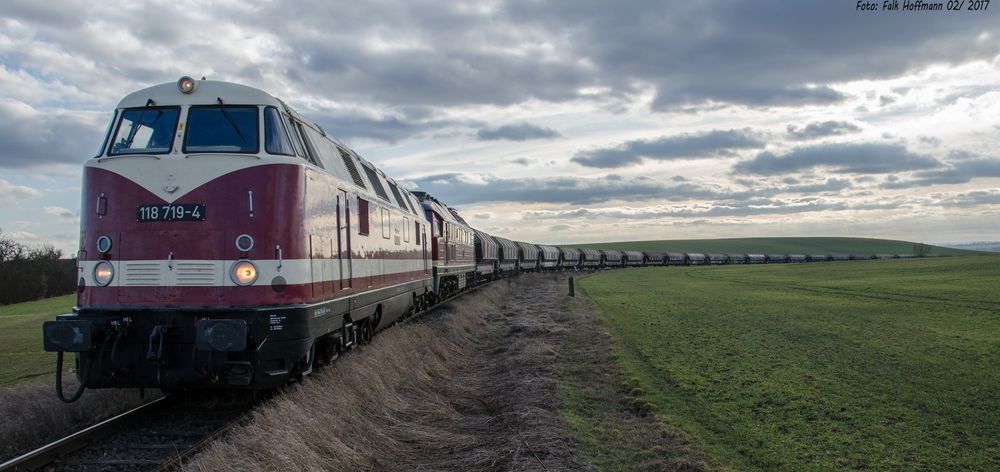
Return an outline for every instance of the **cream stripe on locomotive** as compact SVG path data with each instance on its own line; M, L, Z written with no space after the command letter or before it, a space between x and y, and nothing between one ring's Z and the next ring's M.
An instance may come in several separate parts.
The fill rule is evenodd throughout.
M424 259L352 259L349 274L348 263L344 260L342 276L340 259L313 260L309 259L287 259L280 261L273 259L252 260L257 269L257 279L253 285L268 285L274 277L281 276L291 285L343 280L349 277L356 279L365 277L424 271ZM227 260L132 260L128 261L111 261L114 268L114 277L109 285L114 287L191 286L237 286L230 278L231 267L237 261ZM81 261L79 265L80 275L89 287L95 285L93 273L96 265L102 261Z

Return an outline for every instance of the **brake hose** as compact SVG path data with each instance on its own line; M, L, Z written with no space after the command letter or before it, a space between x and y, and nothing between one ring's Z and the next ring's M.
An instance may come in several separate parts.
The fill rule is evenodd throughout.
M79 399L82 395L85 389L84 383L87 378L87 369L85 368L81 373L81 381L77 390L71 398L65 398L62 387L62 372L64 351L57 351L57 358L55 386L57 396L63 403L72 403Z

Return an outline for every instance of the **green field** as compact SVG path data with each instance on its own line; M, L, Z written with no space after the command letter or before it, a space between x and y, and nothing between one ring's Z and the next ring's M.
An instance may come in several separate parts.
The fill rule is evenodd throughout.
M741 470L830 470L853 469L927 470L1000 470L1000 256L788 265L648 268L603 273L581 280L580 286L595 300L614 341L616 354L626 375L641 386L645 398L664 422L687 431L716 465Z
M913 254L915 243L906 241L860 238L822 237L788 237L786 238L753 238L645 241L581 244L574 247L647 251L716 253L808 254ZM928 245L928 252L941 255L963 255L980 254L976 252Z
M55 319L56 315L70 312L76 300L76 294L5 306L0 306L0 385L10 384L29 378L49 374L55 372L55 354L43 352L42 341L42 322Z

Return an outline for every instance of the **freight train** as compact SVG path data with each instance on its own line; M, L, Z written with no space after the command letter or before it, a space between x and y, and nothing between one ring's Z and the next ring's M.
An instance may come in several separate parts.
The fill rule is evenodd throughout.
M129 94L117 105L98 154L84 163L78 277L78 300L73 312L43 324L44 350L57 353L57 395L66 402L77 400L85 388L159 388L167 391L210 388L272 389L309 374L317 363L328 362L395 322L483 282L524 272L552 270L585 270L653 265L697 265L709 263L704 254L647 252L540 245L506 239L472 228L455 209L427 193L411 192L321 128L266 92L243 85L184 77L177 82L158 85ZM79 387L73 395L63 395L61 373L66 352L74 354ZM712 255L711 263L784 262L799 256ZM822 258L802 255L803 262Z

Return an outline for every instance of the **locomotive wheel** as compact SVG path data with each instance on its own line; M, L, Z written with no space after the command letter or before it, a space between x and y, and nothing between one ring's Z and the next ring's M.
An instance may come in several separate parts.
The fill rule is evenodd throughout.
M373 335L372 323L370 319L364 319L360 324L358 335L358 344L367 344L371 342Z
M326 365L331 363L339 357L337 344L327 338L323 338L318 341L317 352L317 359L320 365Z

